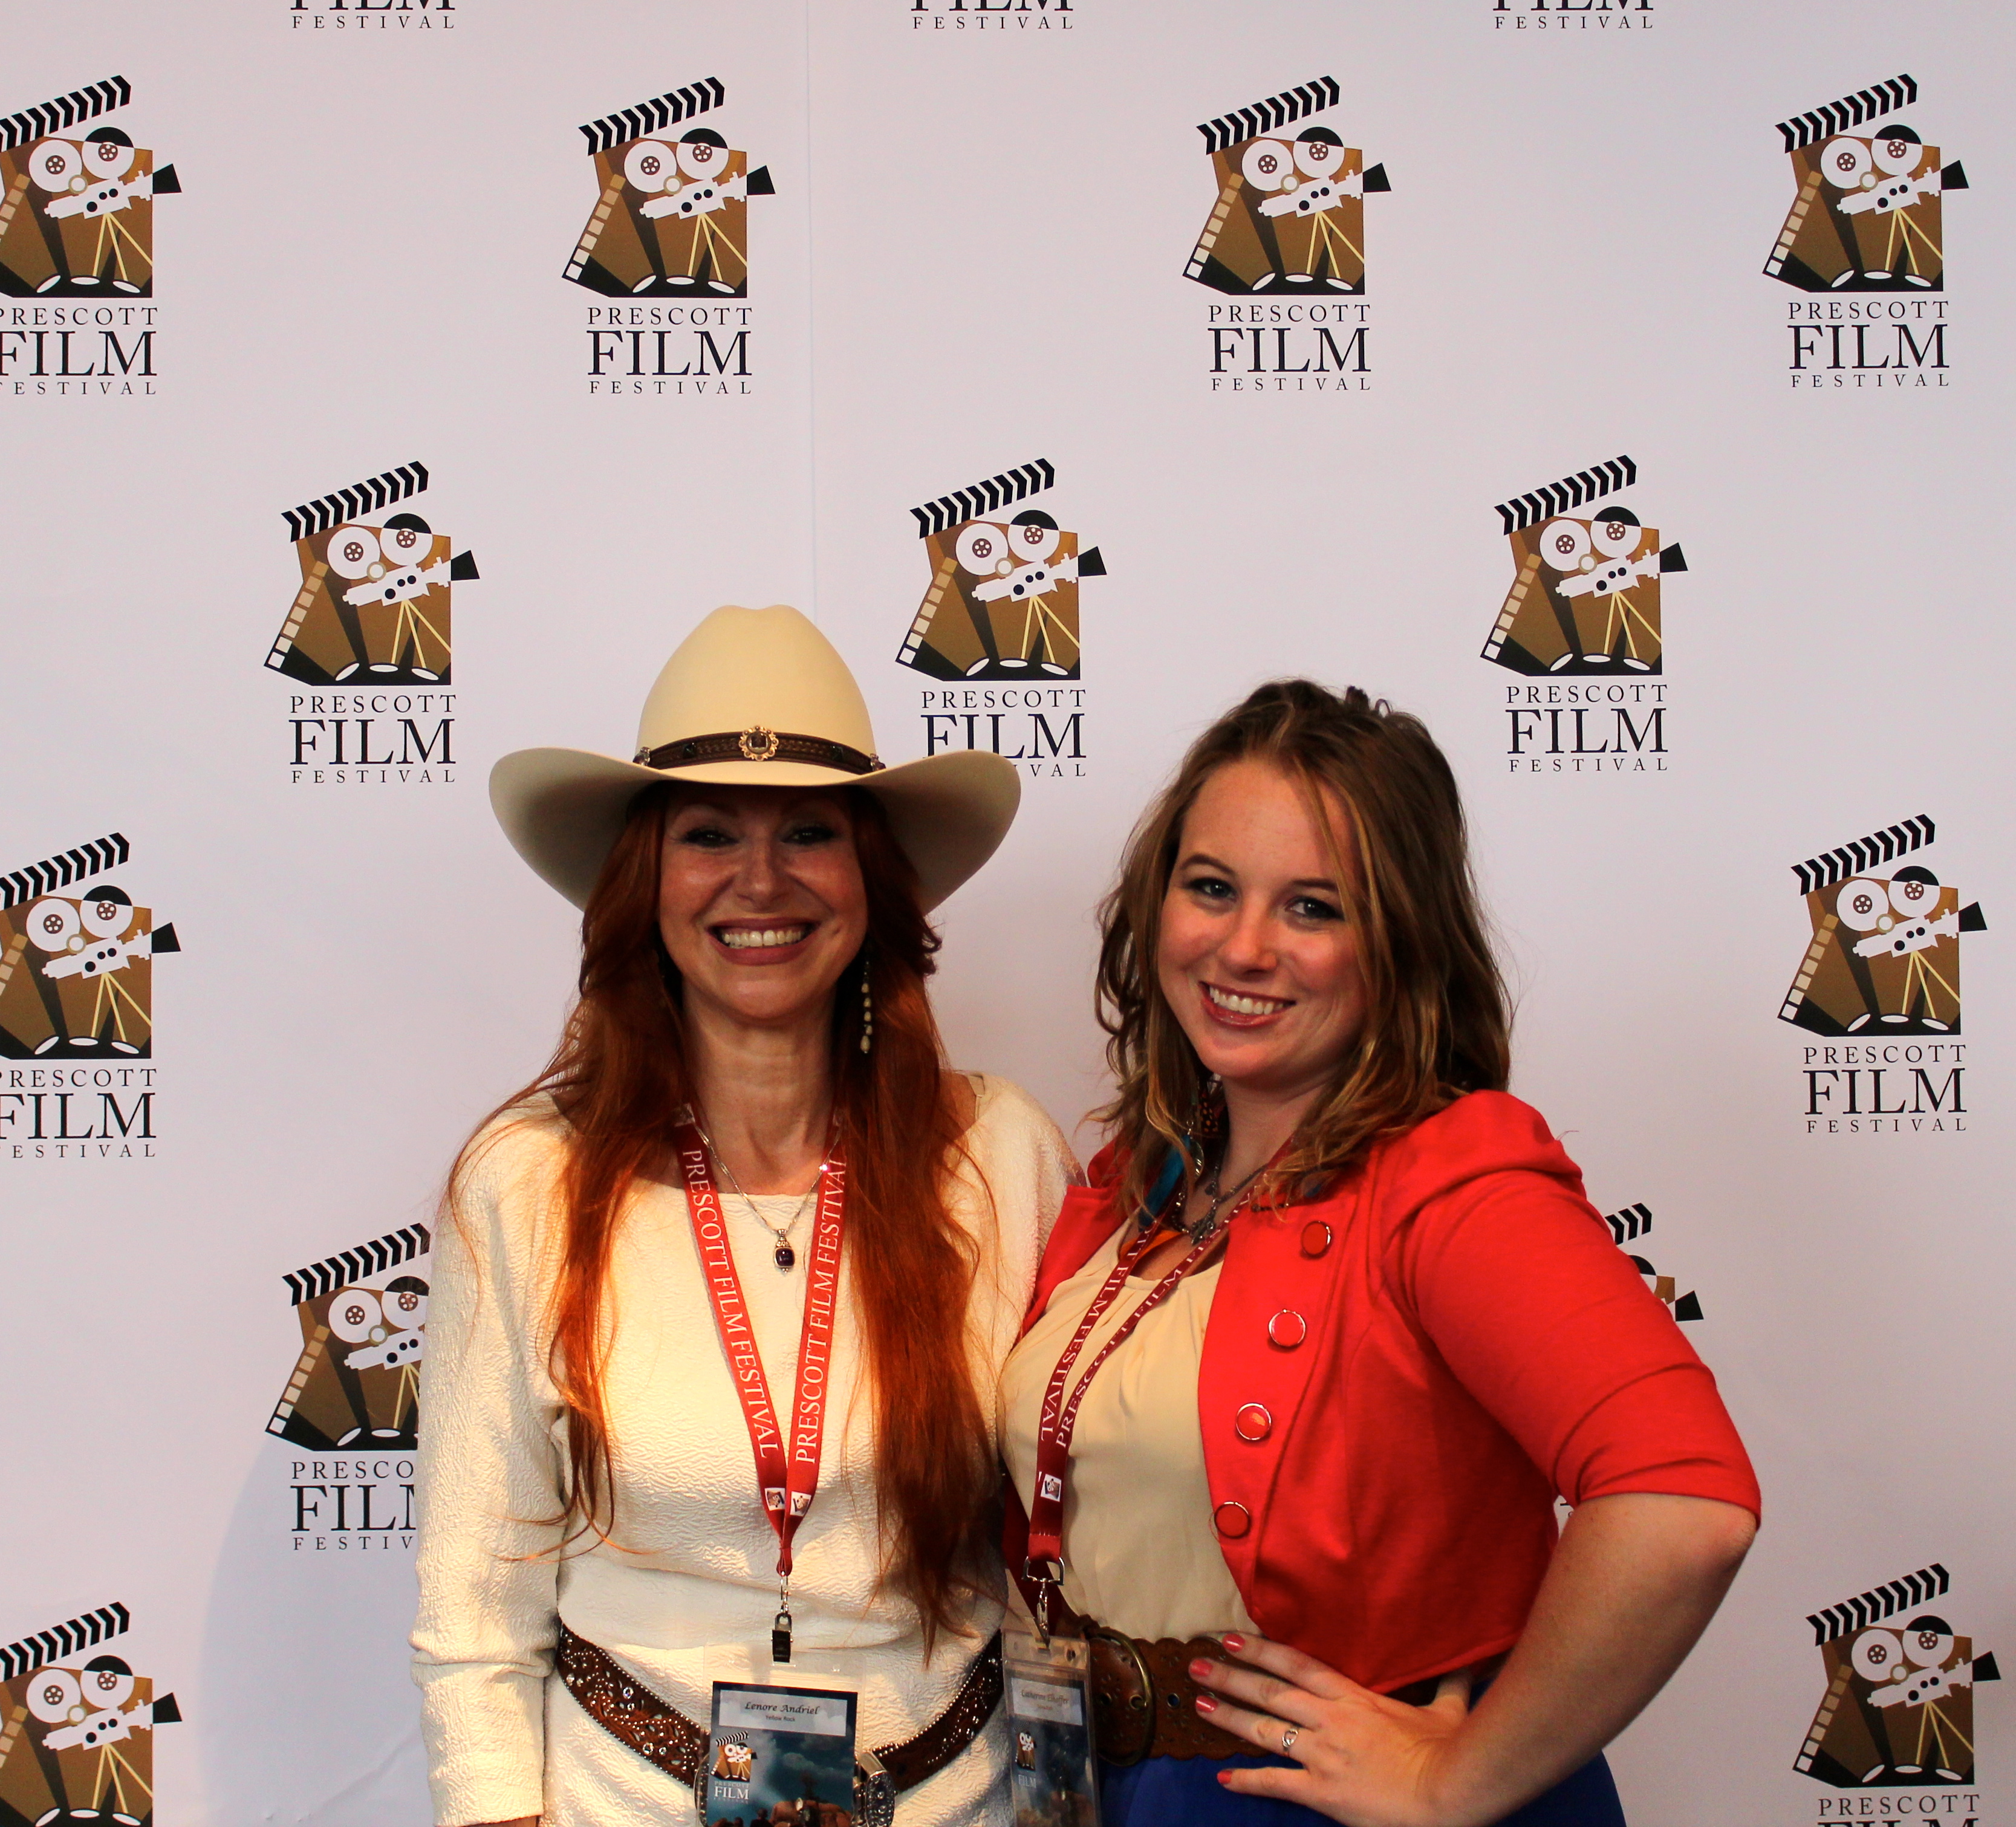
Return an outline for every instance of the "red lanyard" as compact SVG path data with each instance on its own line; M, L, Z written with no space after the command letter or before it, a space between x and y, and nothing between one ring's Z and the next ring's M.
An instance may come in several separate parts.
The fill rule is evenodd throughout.
M1052 1584L1061 1578L1064 1503L1071 1441L1079 1405L1100 1368L1148 1312L1161 1304L1217 1240L1215 1229L1198 1238L1179 1261L1119 1325L1066 1398L1065 1385L1085 1344L1126 1282L1134 1267L1154 1244L1160 1232L1151 1232L1125 1250L1087 1311L1053 1373L1039 1415L1035 1488L1029 1511L1026 1573L1032 1577Z
M693 1232L722 1345L750 1435L762 1506L779 1542L779 1608L772 1635L773 1660L790 1660L790 1620L787 1602L794 1536L812 1505L818 1487L844 1218L846 1166L836 1145L821 1170L811 1245L795 1398L787 1422L779 1423L769 1387L732 1251L706 1146L696 1125L684 1122L675 1129L675 1148L685 1182Z

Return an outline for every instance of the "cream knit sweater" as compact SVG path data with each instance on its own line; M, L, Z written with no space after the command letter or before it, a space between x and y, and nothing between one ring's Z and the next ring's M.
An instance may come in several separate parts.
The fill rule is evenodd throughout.
M655 1184L635 1198L614 1248L614 1326L606 1384L615 1457L615 1541L560 1551L556 1512L566 1426L548 1368L545 1307L556 1234L550 1201L564 1127L549 1108L534 1120L487 1134L455 1223L443 1223L434 1249L419 1458L419 1612L412 1639L438 1827L542 1815L549 1827L693 1821L691 1795L585 1716L549 1670L559 1622L603 1647L657 1694L704 1725L715 1679L769 1679L769 1628L776 1600L775 1538L758 1505L750 1444L704 1288L682 1192ZM899 1742L927 1724L952 1697L973 1653L1000 1622L998 1605L975 1603L970 1641L943 1643L927 1667L913 1609L880 1590L871 1412L849 1271L842 1270L823 1468L816 1503L795 1538L794 1661L779 1681L857 1691L861 1743ZM981 1078L969 1145L988 1189L962 1176L953 1206L982 1249L970 1324L976 1378L985 1410L1028 1298L1042 1243L1076 1166L1058 1129L1027 1095L1004 1081ZM780 1273L764 1225L731 1192L724 1199L735 1253L772 1397L787 1401L795 1372L804 1292L806 1223L794 1229L799 1266ZM965 1755L898 1801L900 1827L1009 1821L1005 1728L999 1715ZM798 1201L757 1200L772 1225L782 1225Z

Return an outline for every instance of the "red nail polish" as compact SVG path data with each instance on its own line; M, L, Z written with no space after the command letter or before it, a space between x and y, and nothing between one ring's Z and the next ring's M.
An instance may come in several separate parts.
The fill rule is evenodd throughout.
M1227 1634L1222 1640L1226 1649L1235 1653L1246 1647L1246 1641L1242 1635L1237 1634Z
M1200 1657L1193 1660L1189 1667L1189 1672L1193 1680L1200 1680L1208 1676L1211 1671L1213 1665L1208 1660Z
M1214 1712L1217 1708L1219 1703L1215 1696L1207 1693L1198 1696L1195 1703L1198 1711L1204 1713Z
M1229 1772L1221 1771L1217 1773L1217 1781L1222 1786L1229 1786Z

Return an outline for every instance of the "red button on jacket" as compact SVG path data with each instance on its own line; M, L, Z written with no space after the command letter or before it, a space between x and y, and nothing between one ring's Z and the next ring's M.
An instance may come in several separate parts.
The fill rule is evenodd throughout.
M1260 1627L1375 1689L1388 1691L1507 1649L1520 1635L1553 1549L1556 1492L1576 1504L1608 1494L1652 1491L1716 1498L1759 1512L1757 1483L1709 1373L1583 1196L1579 1173L1535 1111L1507 1094L1474 1092L1387 1145L1326 1197L1275 1214L1247 1211L1233 1225L1208 1324L1197 1389L1206 1468L1222 1552L1249 1613ZM1093 1184L1069 1193L1042 1262L1031 1315L1109 1239L1117 1222L1110 1152L1093 1164ZM1288 1307L1308 1325L1298 1349L1270 1341L1269 1322ZM1273 1419L1264 1440L1241 1432L1239 1416L1258 1404ZM1334 1244L1312 1260L1304 1240L1314 1223L1327 1225ZM1020 1527L1010 1525L1010 1565L1021 1566Z

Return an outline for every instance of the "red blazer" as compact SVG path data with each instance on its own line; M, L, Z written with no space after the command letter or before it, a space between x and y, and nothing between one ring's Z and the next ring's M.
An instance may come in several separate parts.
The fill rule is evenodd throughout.
M1557 1539L1553 1501L1642 1491L1715 1498L1759 1512L1757 1482L1710 1375L1584 1196L1579 1171L1533 1110L1504 1093L1474 1092L1386 1145L1326 1197L1273 1213L1247 1211L1232 1227L1204 1343L1197 1398L1212 1515L1227 1566L1260 1629L1384 1692L1509 1649L1520 1635ZM1118 1221L1111 1149L1093 1163L1092 1185L1069 1192L1040 1268L1031 1319L1111 1235ZM1010 1565L1022 1564L1020 1516L1011 1525Z

